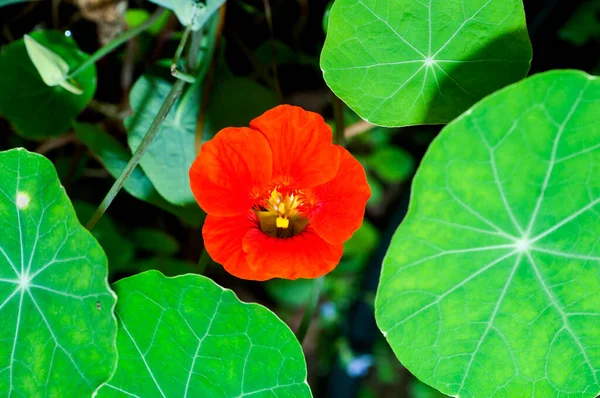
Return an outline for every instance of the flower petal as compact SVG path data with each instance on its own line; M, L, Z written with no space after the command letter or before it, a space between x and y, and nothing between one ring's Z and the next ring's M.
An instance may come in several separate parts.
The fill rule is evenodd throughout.
M329 244L317 235L309 225L299 234L293 237L283 239L270 236L257 229L248 231L243 240L243 247L247 255L246 260L259 274L269 278L295 279L300 278L317 278L333 270L339 262L343 252L343 244Z
M287 105L280 105L266 112L251 122L250 127L263 133L268 140L273 154L273 178L277 184L291 185L297 188L305 188L314 187L330 180L335 176L339 166L339 154L332 142L331 128L326 124L321 116L313 112L306 111L299 107Z
M270 278L251 269L246 259L246 254L243 250L243 238L250 230L259 230L257 225L258 221L252 210L246 213L241 215L230 217L216 217L211 215L207 215L202 232L206 250L213 260L222 265L231 274L239 278L253 280L263 280Z
M371 194L363 166L344 148L338 147L340 154L340 166L337 175L330 181L315 188L305 191L306 199L309 206L309 222L316 232L326 241L332 243L342 243L349 239L352 235L362 224L366 204Z
M242 214L252 207L256 199L261 195L271 179L272 171L272 155L268 142L263 135L256 131L248 128L225 128L216 134L214 138L202 145L200 152L189 172L192 191L201 208L208 214L224 217Z

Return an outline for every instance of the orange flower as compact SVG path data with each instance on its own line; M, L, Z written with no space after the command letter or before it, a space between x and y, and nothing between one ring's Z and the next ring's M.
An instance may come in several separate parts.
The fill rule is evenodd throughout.
M211 140L202 145L200 153L190 169L191 188L200 206L208 214L203 229L205 247L212 258L232 274L240 278L253 280L311 278L322 276L335 268L343 254L343 245L361 225L370 191L363 167L347 150L331 143L331 130L320 115L290 105L280 105L250 122L250 128L224 128Z

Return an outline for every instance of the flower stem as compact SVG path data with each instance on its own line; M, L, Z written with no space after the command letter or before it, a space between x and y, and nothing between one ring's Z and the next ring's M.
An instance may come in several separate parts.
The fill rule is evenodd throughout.
M305 338L311 322L314 316L315 311L318 305L320 294L324 279L324 277L320 277L314 280L310 298L306 305L305 310L300 326L296 332L296 336L299 342L302 344Z
M173 58L172 60L171 69L172 72L175 69L177 69L179 61L183 52L189 36L191 31L191 29L189 25L184 31Z
M343 103L336 95L332 93L332 104L334 112L335 134L334 143L341 146L345 146L345 131L343 111Z
M131 174L148 148L152 141L159 131L162 124L177 99L181 94L186 81L182 80L176 80L171 90L163 103L144 138L121 174L115 182L106 196L92 217L87 224L87 229L91 230L103 215L125 183L127 179Z
M151 17L140 25L128 30L120 36L114 39L104 46L99 49L81 64L68 74L66 78L69 79L83 71L103 57L134 37L151 27L154 23L166 10L161 7L159 7Z
M207 251L204 247L196 267L197 273L201 275L205 272L208 265L210 261L210 257Z

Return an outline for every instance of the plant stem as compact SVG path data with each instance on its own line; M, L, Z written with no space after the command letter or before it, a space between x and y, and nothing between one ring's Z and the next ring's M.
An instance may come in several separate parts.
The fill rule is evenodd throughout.
M159 131L162 124L177 99L181 94L186 81L182 80L176 80L171 90L163 103L144 138L121 174L115 182L106 196L92 217L87 224L87 229L91 230L103 215L125 183L127 179L131 174L148 148L154 138Z
M67 79L73 78L75 76L121 45L151 27L154 23L166 10L159 7L151 17L141 24L127 31L120 36L114 39L105 46L104 46L99 49L86 60L67 75Z
M305 338L319 301L320 294L324 279L324 277L320 277L316 279L315 278L311 293L311 296L305 307L305 311L300 325L296 333L296 336L301 345Z
M334 143L341 146L345 146L345 131L343 111L343 103L336 95L332 93L332 102L334 113L335 132Z
M206 250L206 248L203 248L203 250L199 259L196 269L198 274L204 274L208 265L210 261L210 257Z
M189 25L184 31L173 58L172 60L171 69L172 72L177 69L178 64L185 47L186 44L191 31L191 29Z

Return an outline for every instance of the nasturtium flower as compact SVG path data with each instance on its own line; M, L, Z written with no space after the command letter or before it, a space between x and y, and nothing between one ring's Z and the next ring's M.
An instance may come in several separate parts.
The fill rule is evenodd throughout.
M294 106L282 105L273 108L251 122L250 127L226 128L217 133L213 139L203 144L199 154L190 170L191 188L200 206L207 214L203 230L205 247L210 256L230 273L240 278L253 280L311 278L322 276L335 268L343 254L343 245L361 225L370 191L363 166L345 149L332 143L332 131L320 115Z

